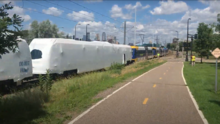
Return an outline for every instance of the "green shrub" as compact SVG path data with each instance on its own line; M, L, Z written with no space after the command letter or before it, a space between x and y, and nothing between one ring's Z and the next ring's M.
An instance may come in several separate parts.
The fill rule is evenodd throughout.
M52 79L50 75L49 71L48 69L46 75L39 75L39 80L40 88L42 92L46 92L48 95L50 90L51 90L52 84Z
M3 124L13 124L30 123L33 119L37 118L46 114L45 110L43 108L43 103L45 103L48 99L48 95L47 95L38 89L33 90L29 89L24 91L9 95L6 97L4 97L0 98L0 123Z

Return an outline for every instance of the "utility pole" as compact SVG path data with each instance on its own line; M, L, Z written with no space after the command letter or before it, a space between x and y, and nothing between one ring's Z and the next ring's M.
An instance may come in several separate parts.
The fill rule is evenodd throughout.
M124 46L126 43L126 20L124 23Z
M188 61L188 34L189 24L189 20L191 20L191 18L188 18L187 25L187 43L186 56L186 61Z
M191 55L192 57L192 53L193 43L193 35L191 35ZM190 58L190 63L192 63L192 60Z
M134 38L135 36L134 41L134 45L135 47L136 37L136 6L135 9L135 25L134 29L135 27Z

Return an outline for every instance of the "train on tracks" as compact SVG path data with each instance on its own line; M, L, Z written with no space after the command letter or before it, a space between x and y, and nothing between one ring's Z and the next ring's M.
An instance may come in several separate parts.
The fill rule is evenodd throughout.
M84 41L79 41L71 39L55 38L36 38L32 40L29 46L24 39L18 43L18 51L14 53L12 52L0 56L0 87L7 85L21 85L23 82L23 80L27 80L37 76L41 74L46 74L47 70L49 70L50 74L65 74L71 72L78 74L97 70L109 67L114 63L126 64L130 64L137 61L147 59L151 59L156 57L159 52L161 57L166 55L169 49L156 47L136 46L131 46L127 45L113 44L106 42L94 41L90 42Z

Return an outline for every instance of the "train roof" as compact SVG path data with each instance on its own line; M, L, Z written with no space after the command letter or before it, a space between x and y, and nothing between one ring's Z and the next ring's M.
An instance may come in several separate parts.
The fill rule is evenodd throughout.
M58 43L61 44L75 44L90 45L103 45L107 46L110 45L108 46L123 47L131 47L128 45L116 44L112 44L108 42L94 41L80 41L72 39L58 38L36 38L32 40L31 43L42 45L50 45L48 46L53 45Z

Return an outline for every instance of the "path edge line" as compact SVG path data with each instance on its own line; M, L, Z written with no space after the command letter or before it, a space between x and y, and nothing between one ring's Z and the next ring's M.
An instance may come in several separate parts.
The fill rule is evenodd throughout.
M183 79L189 94L191 99L192 99L193 102L195 107L196 107L196 109L199 114L201 118L204 123L204 124L208 124L208 122L204 115L203 114L203 113L200 109L199 111L199 107L196 101L189 88L186 82L183 72L184 67L184 63L183 61L182 73L182 77Z
M110 94L100 101L91 107L87 110L85 111L74 119L67 124L73 124L74 123L89 112L90 111L103 102L116 93L130 84L139 78L152 71L167 63L166 61L164 64L163 62L163 64L153 68L139 76L131 81L127 83L121 87Z

